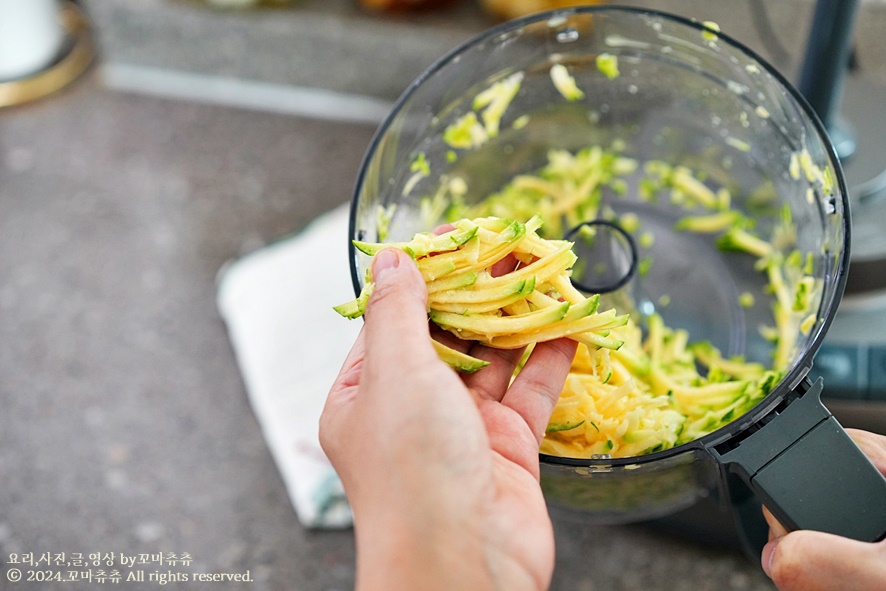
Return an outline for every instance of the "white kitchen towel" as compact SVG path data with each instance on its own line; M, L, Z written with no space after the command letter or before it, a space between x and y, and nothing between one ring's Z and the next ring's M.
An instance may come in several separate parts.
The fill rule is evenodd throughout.
M359 331L362 321L344 319L332 310L332 306L352 299L354 295L349 273L347 244L348 208L343 205L317 218L296 235L266 247L231 263L220 271L217 298L218 308L226 324L252 407L287 489L300 523L312 528L340 528L352 525L352 517L339 480L319 445L318 422L327 393Z

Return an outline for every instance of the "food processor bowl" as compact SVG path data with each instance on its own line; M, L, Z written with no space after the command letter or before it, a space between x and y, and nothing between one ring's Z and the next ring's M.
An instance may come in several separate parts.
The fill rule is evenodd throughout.
M821 383L813 384L805 377L842 296L849 258L849 211L842 173L827 134L804 100L781 75L745 46L721 33L716 26L648 10L613 7L588 7L550 12L503 24L469 41L435 63L407 89L373 139L360 172L352 205L349 239L380 242L406 240L447 220L446 216L495 199L508 205L501 188L517 176L539 171L555 154L595 149L618 178L600 186L599 207L572 210L542 229L548 238L563 238L578 225L603 220L637 236L619 256L630 274L603 298L645 328L654 315L688 332L693 341L709 341L727 356L777 367L779 378L753 408L705 436L661 451L617 459L601 453L584 459L541 454L543 488L549 502L606 522L634 521L670 514L711 495L724 504L737 502L751 490L789 528L817 529L866 540L881 539L886 531L886 482L819 401ZM719 221L719 233L678 231L683 219L726 210L734 218ZM783 303L773 330L773 307L782 282L806 281L804 304ZM351 247L354 288L360 290L371 259ZM765 240L748 245L729 232L748 229Z

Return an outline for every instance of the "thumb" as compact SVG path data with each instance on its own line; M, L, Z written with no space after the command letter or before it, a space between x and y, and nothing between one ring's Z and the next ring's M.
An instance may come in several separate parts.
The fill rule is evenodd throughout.
M427 311L427 286L414 261L403 251L393 248L386 248L374 256L372 267L373 282L375 286L365 314L365 342L367 367L376 370L380 368L379 363L388 366L401 366L415 362L426 365L430 356L436 357L431 347Z
M846 588L848 582L852 582L852 588L861 591L872 591L886 589L886 543L873 543L861 542L827 533L805 530L792 532L768 543L764 548L761 561L763 569L781 591L829 591Z

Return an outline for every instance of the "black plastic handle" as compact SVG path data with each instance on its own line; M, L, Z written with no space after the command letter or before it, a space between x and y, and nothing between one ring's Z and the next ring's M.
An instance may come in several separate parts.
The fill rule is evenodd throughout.
M831 533L871 543L886 538L886 479L861 451L822 403L820 397L824 382L820 379L813 385L806 379L800 387L809 389L773 415L768 422L738 443L727 443L729 449L719 446L709 450L727 470L737 474L788 530L807 529Z

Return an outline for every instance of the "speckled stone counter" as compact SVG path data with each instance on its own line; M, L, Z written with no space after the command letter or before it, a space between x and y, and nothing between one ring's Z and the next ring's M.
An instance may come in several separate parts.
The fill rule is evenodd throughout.
M319 213L348 199L354 172L372 130L109 93L91 77L59 98L0 114L0 392L0 507L1 552L189 551L198 570L252 570L255 589L348 588L354 551L349 532L316 534L301 530L249 407L226 335L215 308L215 274L226 261L294 230Z

